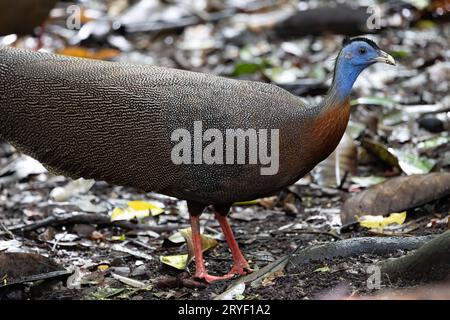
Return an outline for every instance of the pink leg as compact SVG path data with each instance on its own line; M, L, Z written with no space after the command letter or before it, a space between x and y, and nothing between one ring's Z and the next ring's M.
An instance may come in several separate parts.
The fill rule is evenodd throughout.
M194 277L198 279L204 280L208 283L219 280L225 280L231 278L234 274L228 274L224 276L218 277L220 276L213 276L208 274L205 266L203 257L201 240L200 231L199 216L191 215L191 225L193 241L195 258L196 270Z
M216 218L219 222L228 244L233 258L234 263L232 268L228 275L238 274L239 275L245 275L254 271L250 267L247 261L243 255L235 239L234 235L226 217L216 212L215 214Z

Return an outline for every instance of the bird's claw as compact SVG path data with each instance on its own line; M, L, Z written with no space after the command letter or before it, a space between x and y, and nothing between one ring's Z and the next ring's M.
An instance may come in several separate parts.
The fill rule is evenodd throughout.
M197 272L196 273L193 278L196 279L201 280L209 284L216 281L224 280L228 280L232 278L233 276L238 275L246 275L252 273L253 271L249 266L247 262L245 262L244 265L240 264L235 264L232 268L226 275L222 276L216 276L210 275L206 272L205 271Z
M247 275L253 272L253 268L252 270L247 264L246 266L234 265L228 274L238 275L243 276L243 275Z
M194 275L194 279L202 280L206 282L207 283L211 283L217 281L223 280L227 280L233 277L235 275L231 273L229 273L223 276L217 276L209 275L208 273L204 272L199 272L201 273L197 273Z

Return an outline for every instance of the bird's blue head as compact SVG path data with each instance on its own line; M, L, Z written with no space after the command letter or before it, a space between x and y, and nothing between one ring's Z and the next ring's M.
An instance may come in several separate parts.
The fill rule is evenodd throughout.
M386 63L391 65L395 65L395 62L394 58L379 48L376 43L369 39L363 38L352 38L344 41L344 45L337 59L334 75L333 84L337 97L340 101L344 101L349 95L353 85L360 73L366 68L378 62Z

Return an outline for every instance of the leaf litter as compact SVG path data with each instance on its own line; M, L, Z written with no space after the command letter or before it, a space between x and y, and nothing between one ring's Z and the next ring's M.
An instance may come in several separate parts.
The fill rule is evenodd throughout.
M344 176L348 169L331 160L327 165L333 185L322 186L311 175L269 201L254 199L252 203L234 205L231 219L238 241L263 285L246 285L244 292L233 295L235 299L268 298L314 298L319 293L339 286L345 279L351 282L350 288L364 293L366 281L365 265L381 258L367 255L342 261L337 258L326 265L333 271L344 262L352 266L347 270L336 272L312 272L325 265L313 264L298 273L258 273L299 246L303 247L330 240L330 233L344 238L364 236L371 231L357 226L347 232L342 228L347 216L354 218L354 214L384 215L407 210L408 220L402 224L410 235L433 234L448 229L448 182L443 173L450 167L446 115L450 107L448 70L445 25L421 18L436 12L437 1L423 1L425 6L413 2L407 7L391 8L389 2L383 7L383 28L371 37L384 47L391 47L400 65L394 72L375 65L369 76L363 75L354 90L350 135L356 149L356 171ZM114 278L112 273L142 284L166 274L186 277L174 268L162 269L158 257L189 255L189 241L182 242L179 235L172 237L173 247L163 247L164 240L189 224L184 202L150 193L144 195L131 188L110 186L102 182L76 187L76 181L54 176L38 163L20 155L8 144L0 142L0 252L37 252L51 256L60 266L80 268L82 276L71 284L67 282L55 294L63 297L68 287L74 288L71 294L90 299L173 298L211 299L224 291L221 286L211 286L202 290L187 288L178 282L175 288L140 290ZM290 40L269 38L269 30L278 24L277 30L284 30L282 20L296 12L296 7L277 1L255 7L252 1L207 3L192 11L177 3L137 1L130 7L120 1L96 4L92 1L83 1L83 27L79 30L67 30L64 24L66 14L64 8L55 9L46 36L47 50L76 56L182 68L279 84L311 103L317 103L329 84L325 74L331 73L329 57L336 55L342 40L340 35L295 38ZM210 271L221 275L229 270L230 257L226 244L220 243L205 254ZM88 232L82 233L71 223L54 223L79 214L97 218ZM33 37L0 37L0 43L27 48ZM302 14L315 14L313 8L327 3L313 0L302 2ZM221 232L208 211L204 216L204 230ZM355 203L351 196L360 197L362 207L350 208L345 200ZM135 206L128 204L134 201L143 201L153 205ZM404 281L393 288L417 285ZM118 208L113 219L106 214L113 211ZM411 29L401 29L400 25L409 25ZM349 214L338 214L343 203L343 212ZM163 31L157 38L152 33ZM420 179L416 173L426 173ZM69 240L66 235L78 235ZM39 227L41 221L50 223ZM118 27L125 32L114 32ZM319 30L318 35L329 31Z

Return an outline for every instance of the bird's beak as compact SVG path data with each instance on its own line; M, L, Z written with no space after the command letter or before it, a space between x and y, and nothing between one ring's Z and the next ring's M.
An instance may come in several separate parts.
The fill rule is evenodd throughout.
M392 56L385 52L380 50L379 55L378 57L374 59L374 62L378 62L385 63L391 65L396 65L395 59Z

